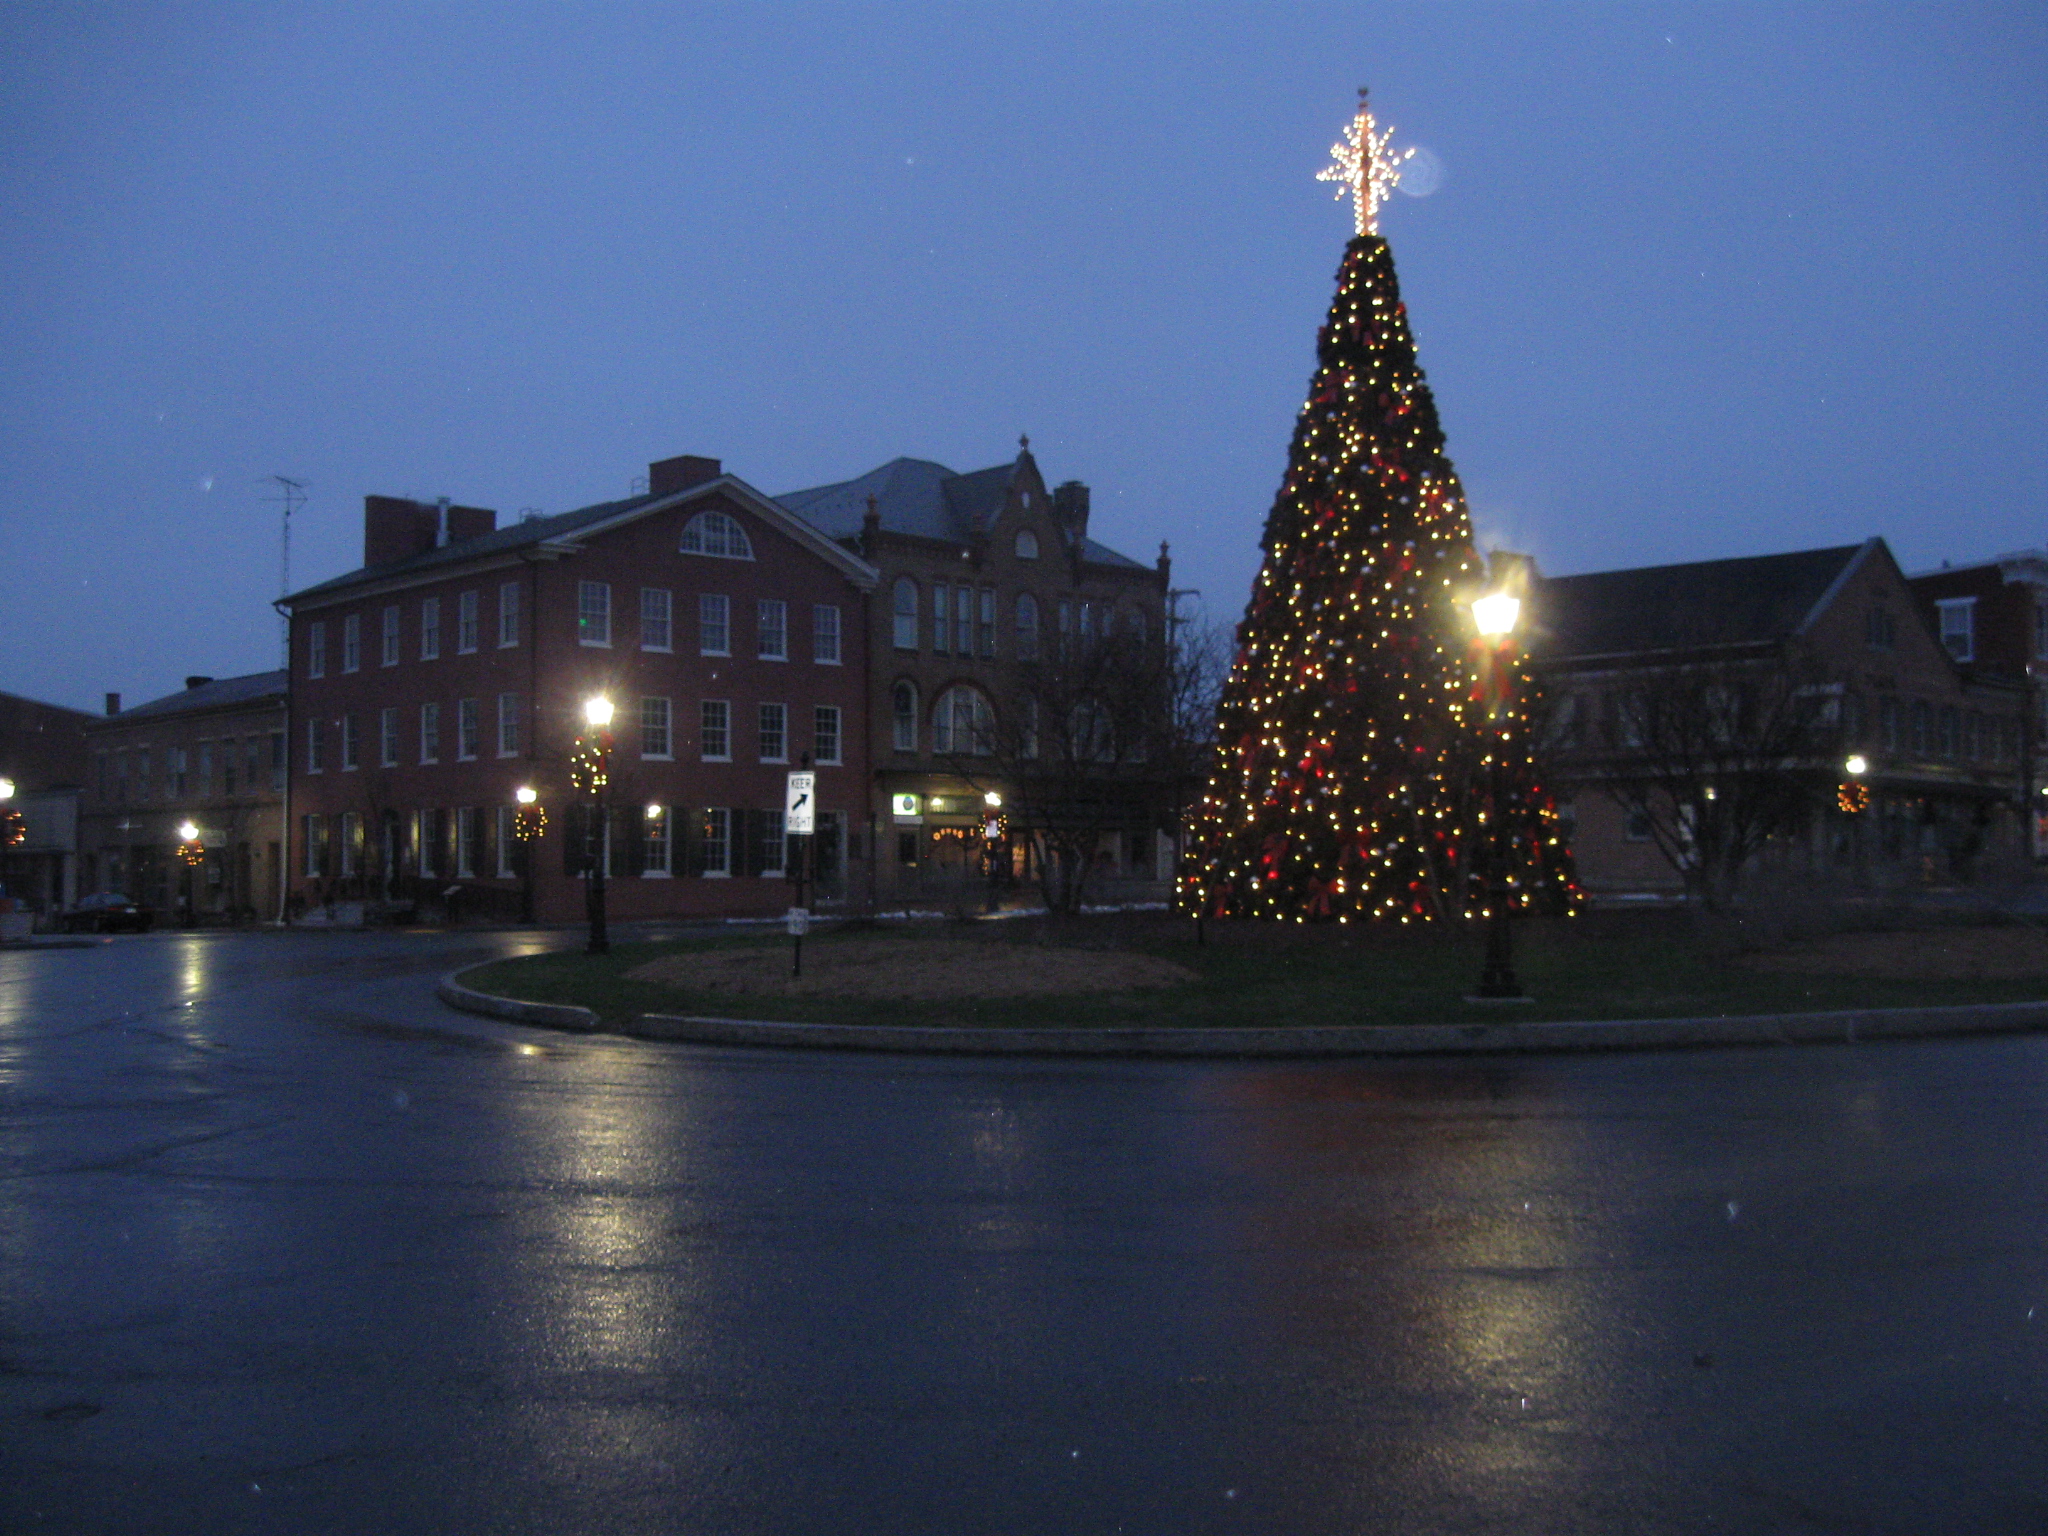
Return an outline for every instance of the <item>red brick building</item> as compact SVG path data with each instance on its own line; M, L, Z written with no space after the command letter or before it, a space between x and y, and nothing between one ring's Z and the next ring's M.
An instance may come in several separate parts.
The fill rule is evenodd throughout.
M646 494L499 528L490 510L366 497L363 568L291 596L291 884L309 909L336 902L442 904L514 915L529 874L537 919L563 922L581 914L591 800L573 793L568 769L588 696L604 694L616 708L605 833L609 911L618 918L775 913L790 905L783 820L787 774L809 758L817 773L821 895L843 894L861 847L870 765L866 688L873 566L708 459L685 456L652 464ZM530 850L514 837L516 791L535 788L548 828Z
M1170 869L1178 805L1156 759L1113 762L1087 777L1085 798L1061 755L1062 734L1049 721L1040 748L1018 752L1016 712L1041 703L1057 658L1115 639L1126 661L1160 660L1169 641L1165 617L1171 570L1164 543L1156 565L1143 565L1089 537L1090 489L1076 480L1048 488L1025 439L1014 461L959 475L935 462L900 457L853 480L782 494L780 502L874 564L881 578L870 613L867 729L873 744L874 895L883 902L933 898L983 881L983 831L991 794L1012 820L1008 851L1015 876L1031 876L1035 832L1055 817L1084 825L1104 875L1160 886Z
M273 671L230 678L188 677L182 691L121 711L118 694L107 695L107 714L85 727L92 761L79 812L80 892L120 892L153 909L167 922L184 913L187 898L194 921L271 921L278 914L281 892L286 704L286 674ZM177 855L187 821L199 832L200 862L188 871Z
M2029 713L2025 759L2033 857L2048 858L2048 550L2021 551L1970 564L1950 565L1908 577L1925 621L1966 675L2002 680L2025 687Z

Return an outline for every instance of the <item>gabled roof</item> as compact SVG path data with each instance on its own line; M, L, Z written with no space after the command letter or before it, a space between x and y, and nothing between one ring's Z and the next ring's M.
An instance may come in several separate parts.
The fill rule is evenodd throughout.
M1532 592L1537 649L1552 658L1622 655L1697 648L1773 644L1803 632L1858 562L1884 547L1875 538L1863 544L1781 554L1538 579Z
M116 716L96 718L96 723L122 723L144 718L208 711L260 701L274 697L281 700L287 690L287 673L281 669L236 677L214 680L126 709Z
M629 497L545 517L524 519L486 534L456 541L400 560L358 569L302 590L281 601L288 605L335 593L367 582L430 577L436 569L548 544L568 553L584 538L629 520L682 505L720 490L787 533L863 585L871 587L878 574L867 563L824 536L814 525L729 473L676 492Z
M861 532L869 496L874 497L882 526L891 532L968 544L985 534L1003 508L1018 464L1006 463L960 475L933 461L900 457L849 481L784 493L775 499L836 540L852 539ZM1082 555L1087 562L1140 569L1144 566L1092 539L1084 539Z

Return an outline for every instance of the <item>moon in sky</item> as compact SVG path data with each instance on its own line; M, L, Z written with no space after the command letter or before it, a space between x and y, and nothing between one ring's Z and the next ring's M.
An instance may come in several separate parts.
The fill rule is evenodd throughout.
M1418 145L1401 166L1396 184L1399 191L1412 197L1421 198L1429 196L1441 186L1444 178L1444 169L1441 160L1432 152Z

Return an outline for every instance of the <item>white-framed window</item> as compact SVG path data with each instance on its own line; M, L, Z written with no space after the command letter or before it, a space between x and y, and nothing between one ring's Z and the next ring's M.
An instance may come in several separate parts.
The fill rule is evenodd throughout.
M1039 554L1039 545L1037 537L1033 530L1027 528L1017 531L1014 548L1017 559L1036 559Z
M761 599L757 603L757 654L762 659L786 660L788 653L788 606L785 600Z
M1070 712L1068 725L1073 760L1080 762L1109 762L1115 759L1114 728L1107 710L1097 701L1091 699L1078 702Z
M993 658L996 653L996 595L993 588L981 588L977 594L976 646L977 654L984 658Z
M432 764L439 762L440 730L440 708L437 702L423 703L420 708L420 763Z
M640 699L641 754L643 758L670 759L672 755L671 710L669 698L648 696Z
M723 558L753 560L755 556L745 530L729 514L710 509L693 517L683 530L679 544L680 553L705 555Z
M992 712L985 696L975 687L957 684L941 693L933 711L933 733L934 751L940 754L986 756L993 750Z
M312 678L324 677L326 670L326 626L324 621L311 621L308 626L307 637L307 677Z
M714 807L703 810L700 826L700 863L702 876L720 878L729 876L731 868L731 815L729 809Z
M499 805L495 811L495 877L501 879L513 878L517 875L516 862L517 839L516 834L516 809L509 805Z
M975 594L974 589L964 584L954 586L954 654L969 656L974 655L974 612Z
M480 593L474 589L458 594L458 653L473 653L478 650L480 635Z
M780 878L786 875L787 853L787 839L785 833L785 811L779 808L761 811L759 821L759 841L755 859L758 874L764 877Z
M307 878L321 878L326 874L327 852L327 824L325 815L309 812L302 819L303 851L304 855L303 872Z
M892 743L895 751L915 753L918 748L919 720L919 699L917 685L906 679L900 679L892 687Z
M1016 646L1018 660L1035 661L1039 655L1039 606L1034 595L1020 592L1015 601Z
M836 605L818 604L813 606L813 660L821 664L839 664L841 660L841 612Z
M380 712L380 765L384 767L396 767L399 760L399 707L384 707Z
M1967 663L1974 661L1974 611L1976 600L1973 596L1963 598L1937 600L1936 605L1939 621L1941 643L1956 662Z
M479 701L474 697L459 699L458 704L458 737L457 742L458 760L474 760L479 754L481 729Z
M771 879L782 879L788 870L788 838L782 829L783 810L777 807L772 811L761 811L760 816L760 842L754 851L754 863L759 873Z
M306 771L311 774L324 772L325 721L318 719L308 719L307 727ZM167 786L174 798L179 793L176 748L166 751L166 770Z
M424 660L438 659L441 649L440 601L438 597L429 597L422 600L421 609L420 656Z
M519 644L520 630L521 596L519 584L515 581L500 584L498 591L498 644L500 648L514 648Z
M730 602L725 594L699 594L699 648L702 655L726 656L730 654Z
M198 747L199 766L196 781L196 793L202 797L210 797L213 792L213 769L214 747L212 741L202 741Z
M344 617L342 635L342 669L344 673L354 673L360 669L361 649L361 615L353 613Z
M814 707L813 760L817 765L838 765L841 761L841 712L838 706L820 705Z
M1094 602L1085 600L1080 604L1079 641L1085 651L1092 647L1096 637L1096 608Z
M730 702L725 700L703 700L700 706L700 756L707 761L731 761Z
M500 692L497 697L497 753L500 758L518 757L521 750L521 695L516 692Z
M781 703L760 703L757 710L759 753L762 762L786 762L788 758L787 707Z
M944 583L934 583L931 592L931 646L935 653L944 654L949 650L951 624L950 605L950 587Z
M359 870L362 839L362 819L360 813L346 810L337 817L338 843L338 875L343 878L352 878Z
M476 873L480 820L478 808L467 806L456 809L456 865L454 873L457 878L474 878Z
M341 718L341 767L345 772L359 769L359 740L358 717L354 712L345 712ZM208 762L209 752L208 747L202 746L202 775L211 767Z
M609 647L611 641L611 598L609 582L585 580L578 583L578 643L587 646Z
M399 605L387 605L382 612L381 665L388 667L396 666L400 661L401 638L401 615Z
M641 605L640 645L643 650L665 652L672 651L671 590L661 588L641 588Z
M914 651L918 648L919 620L919 591L916 583L908 577L898 577L892 588L893 622L893 644L895 648Z
M671 827L673 810L665 805L650 802L643 811L642 874L644 878L662 878L671 874L672 846Z

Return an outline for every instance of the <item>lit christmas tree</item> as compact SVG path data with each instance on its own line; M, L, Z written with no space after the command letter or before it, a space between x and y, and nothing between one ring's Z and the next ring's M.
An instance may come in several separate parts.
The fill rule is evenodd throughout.
M1487 590L1464 499L1415 351L1389 250L1375 223L1407 154L1392 155L1361 94L1359 110L1323 175L1353 199L1356 227L1318 343L1319 366L1297 424L1285 479L1265 526L1263 565L1237 636L1238 650L1219 707L1216 767L1194 818L1180 896L1185 909L1219 917L1410 921L1486 915L1496 906L1570 908L1578 894L1552 802L1539 784L1529 753L1529 707L1535 684L1512 633L1482 638L1470 604Z

